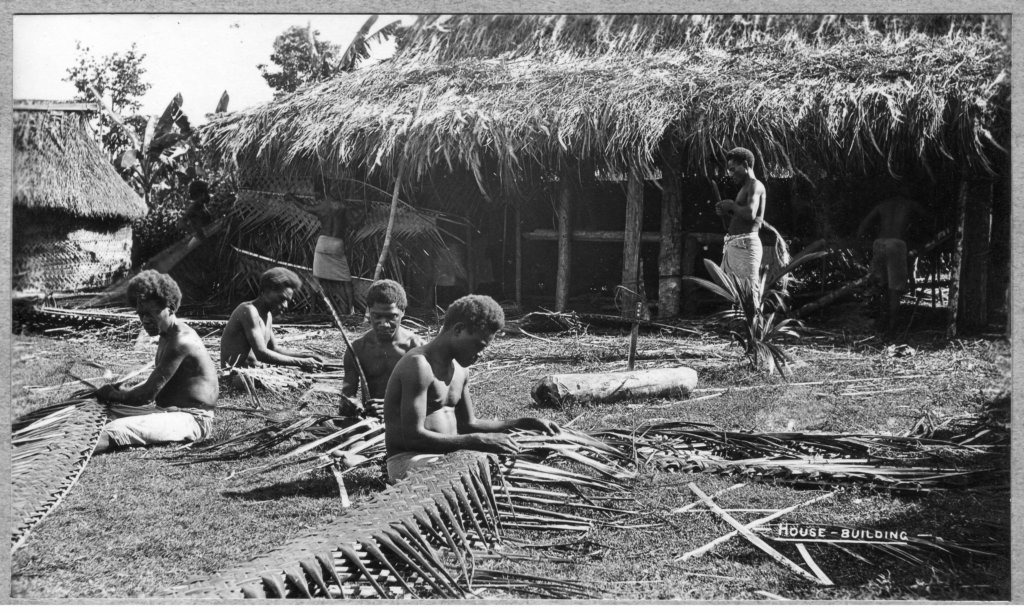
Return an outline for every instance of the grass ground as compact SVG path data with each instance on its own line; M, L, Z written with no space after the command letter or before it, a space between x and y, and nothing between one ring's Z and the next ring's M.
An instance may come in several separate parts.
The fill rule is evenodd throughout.
M832 325L833 333L808 339L792 351L801 362L788 383L750 371L735 348L709 334L690 336L642 335L639 344L642 368L684 363L700 373L696 398L545 409L530 404L531 382L553 372L590 372L623 369L627 340L623 335L591 334L499 339L474 368L473 393L478 412L487 417L542 415L584 431L670 420L700 421L725 429L893 433L905 431L926 414L937 418L973 412L997 389L1009 386L1010 345L997 337L943 342L938 331L921 330L895 341L913 348L913 354L877 339L870 330L849 319ZM809 545L812 556L837 585L828 588L810 584L738 538L699 558L680 563L672 560L728 531L721 519L703 510L669 516L665 511L694 501L690 481L709 494L739 481L721 476L645 471L631 487L629 507L659 519L653 527L631 530L596 528L573 543L577 563L529 562L527 573L578 580L599 587L614 599L883 599L1002 600L1010 597L1009 490L959 490L910 495L845 483L832 498L787 515L788 521L870 528L901 528L966 544L993 541L1007 545L997 555L964 557L930 554L917 564L865 547L853 548L862 559L823 545ZM186 464L188 451L169 447L96 455L65 501L35 529L12 559L12 593L21 598L152 597L194 575L205 575L244 561L344 512L333 480L325 471L296 476L286 469L241 481L226 477L253 464L251 460ZM80 387L66 372L88 377L99 373L83 363L99 359L115 372L129 372L153 357L153 345L136 346L137 324L117 329L54 338L13 336L12 398L15 416L66 397ZM761 479L722 496L721 507L735 509L778 509L812 498L821 492ZM337 331L283 330L281 335L340 358L342 347ZM354 502L385 487L379 467L355 470L348 486ZM222 409L214 441L263 424L262 418ZM331 410L330 395L315 396L329 404L296 405L294 396L263 403L277 414ZM513 533L510 537L537 542L566 537L551 533ZM245 399L228 390L221 395L225 405L244 406ZM725 388L720 395L699 400L702 390ZM734 514L749 521L764 514L738 511ZM208 346L216 352L216 337L209 337Z

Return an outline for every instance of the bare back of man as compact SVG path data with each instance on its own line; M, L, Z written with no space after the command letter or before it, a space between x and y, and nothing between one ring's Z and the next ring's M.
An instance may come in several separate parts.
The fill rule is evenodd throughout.
M232 313L222 335L221 344L221 367L228 367L238 366L251 367L257 366L259 362L254 352L252 344L249 339L249 334L257 335L262 337L264 346L269 345L271 340L272 316L269 312L263 318L251 300L238 305Z
M893 238L903 240L912 214L920 210L920 205L915 201L902 197L893 197L880 202L876 207L879 220L879 229L878 238Z

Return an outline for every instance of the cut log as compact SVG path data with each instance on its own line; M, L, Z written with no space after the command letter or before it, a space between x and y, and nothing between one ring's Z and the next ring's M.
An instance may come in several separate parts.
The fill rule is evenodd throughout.
M681 397L689 395L697 385L697 372L689 367L674 367L623 372L560 374L546 376L535 383L530 393L535 403L544 406L561 406L569 402L585 403L594 402L609 402L627 399L654 397Z

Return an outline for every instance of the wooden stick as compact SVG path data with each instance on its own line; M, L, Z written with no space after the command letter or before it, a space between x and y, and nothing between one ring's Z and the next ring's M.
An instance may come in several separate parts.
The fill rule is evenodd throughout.
M365 407L368 403L369 399L369 392L367 380L355 350L346 333L342 323L330 300L315 276L309 277L310 284L318 293L321 298L324 302L342 336L348 350L351 354L356 367L361 389L361 398Z
M804 543L797 543L796 547L806 564L824 585L832 586L834 584L828 576L823 573L823 572L810 555Z
M375 270L373 277L373 281L379 280L383 272L384 265L387 260L390 247L397 210L401 183L406 163L406 156L403 154L399 161L399 166L396 173L389 214L389 218L381 251ZM417 108L414 112L409 121L408 127L410 127L421 110L428 90L425 86L422 90Z
M751 543L774 559L810 581L817 583L823 583L820 579L807 571L777 551L756 535L752 531L716 505L713 500L698 488L692 481L688 486L696 495L718 515L733 527Z
M836 492L830 492L821 496L778 511L768 516L751 522L745 525L748 529L752 529L778 518L795 510L833 496ZM682 561L697 557L709 551L719 544L732 538L738 534L738 531L733 531L716 539L701 547L686 553L674 559L674 561Z
M674 514L686 512L702 502L698 500L678 508L670 510L668 514ZM745 483L738 483L717 492L711 495L711 498L717 498L730 491L743 487Z
M627 368L628 372L634 370L638 337L639 325L642 307L642 303L639 299L636 303L634 315L635 319L631 329L630 340L628 352Z

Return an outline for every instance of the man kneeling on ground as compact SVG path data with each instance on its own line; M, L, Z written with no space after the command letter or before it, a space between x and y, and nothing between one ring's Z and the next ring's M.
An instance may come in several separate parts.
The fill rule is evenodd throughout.
M180 289L170 276L147 269L132 279L127 288L128 303L135 307L144 329L151 336L159 335L154 371L145 382L135 387L124 390L115 385L104 385L96 393L98 400L127 406L112 406L109 411L116 417L104 427L96 448L97 453L116 447L140 446L160 443L201 441L208 436L212 427L213 409L218 398L217 370L199 336L190 326L176 319L175 314L181 299ZM155 407L141 407L155 401Z
M442 454L464 449L500 454L517 453L521 448L509 434L513 429L536 430L549 434L560 434L559 426L551 420L527 417L511 420L483 420L476 417L470 396L468 367L475 362L504 324L504 315L499 305L488 296L469 295L456 300L446 311L443 326L438 336L425 345L413 348L399 360L387 385L384 403L385 436L388 478L392 483L404 477L411 467L434 461Z
M251 367L263 363L284 366L296 366L308 371L316 371L322 368L323 358L314 352L289 350L278 347L273 330L273 317L282 313L287 309L294 295L302 286L302 280L293 272L280 266L264 271L260 278L261 295L252 301L241 303L233 312L222 334L220 359L222 367L227 368L238 366Z
M407 296L401 284L389 279L375 281L368 290L366 300L371 329L352 343L352 350L344 355L344 378L342 388L342 414L349 415L362 413L361 408L373 416L383 411L384 397L388 381L398 362L411 349L425 344L421 338L401 325L407 305ZM361 407L356 393L360 385L358 373L359 365L363 370L367 384L368 407Z

